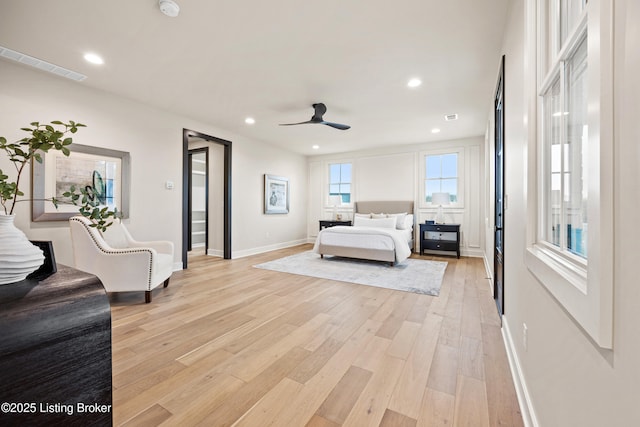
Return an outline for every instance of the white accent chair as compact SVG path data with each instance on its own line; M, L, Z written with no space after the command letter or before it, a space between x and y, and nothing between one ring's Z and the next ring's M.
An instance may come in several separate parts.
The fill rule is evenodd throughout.
M69 219L75 265L76 268L95 275L101 280L106 291L111 292L145 291L145 303L151 302L152 290L162 283L167 287L173 268L173 243L169 241L157 241L141 242L134 240L121 221L117 220L103 233L91 226L91 221L82 216L75 216Z

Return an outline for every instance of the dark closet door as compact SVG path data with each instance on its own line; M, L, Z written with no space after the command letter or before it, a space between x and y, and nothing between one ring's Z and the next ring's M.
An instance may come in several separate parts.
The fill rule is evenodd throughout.
M504 59L503 55L495 98L495 210L494 263L494 297L500 317L504 314L504 210L505 205L504 194L504 170L505 166L504 149Z

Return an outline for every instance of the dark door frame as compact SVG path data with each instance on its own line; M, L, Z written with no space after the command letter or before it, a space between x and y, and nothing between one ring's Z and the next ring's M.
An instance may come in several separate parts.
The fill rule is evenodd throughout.
M505 194L504 195L505 148L505 74L505 56L503 55L501 61L499 76L494 99L494 143L495 150L494 154L495 164L494 188L495 192L494 243L494 299L496 303L499 315L503 316L505 307L504 298L504 233L505 229L504 222Z
M208 230L209 198L209 146L188 150L189 162L189 176L188 174L189 182L188 201L189 205L188 212L188 225L189 229L188 238L188 246L187 250L191 251L193 247L192 237L193 215L193 154L201 153L205 153L205 252L208 248L208 238L209 234Z
M199 138L214 143L220 144L224 146L224 162L223 229L223 242L224 246L223 255L224 259L231 259L231 228L232 194L231 190L232 182L232 172L231 168L232 152L232 142L195 131L187 129L183 129L183 203L182 214L183 218L182 255L183 268L187 269L187 253L189 234L189 226L188 222L189 214L189 202L188 198L189 188L189 149L188 147L190 138Z

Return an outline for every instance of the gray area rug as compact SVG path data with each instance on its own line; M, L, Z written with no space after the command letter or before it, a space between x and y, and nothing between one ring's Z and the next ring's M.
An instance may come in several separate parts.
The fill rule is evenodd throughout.
M253 266L258 268L301 275L379 287L416 293L437 296L440 290L447 262L412 259L408 259L392 267L387 263L328 256L321 259L319 254L309 251L304 252Z

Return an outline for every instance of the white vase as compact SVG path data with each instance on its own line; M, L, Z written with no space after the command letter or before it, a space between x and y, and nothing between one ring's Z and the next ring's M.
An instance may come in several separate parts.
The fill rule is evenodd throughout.
M14 225L15 215L0 215L0 285L14 283L23 280L28 275L38 269L44 263L44 256L42 250L32 244L23 232Z

